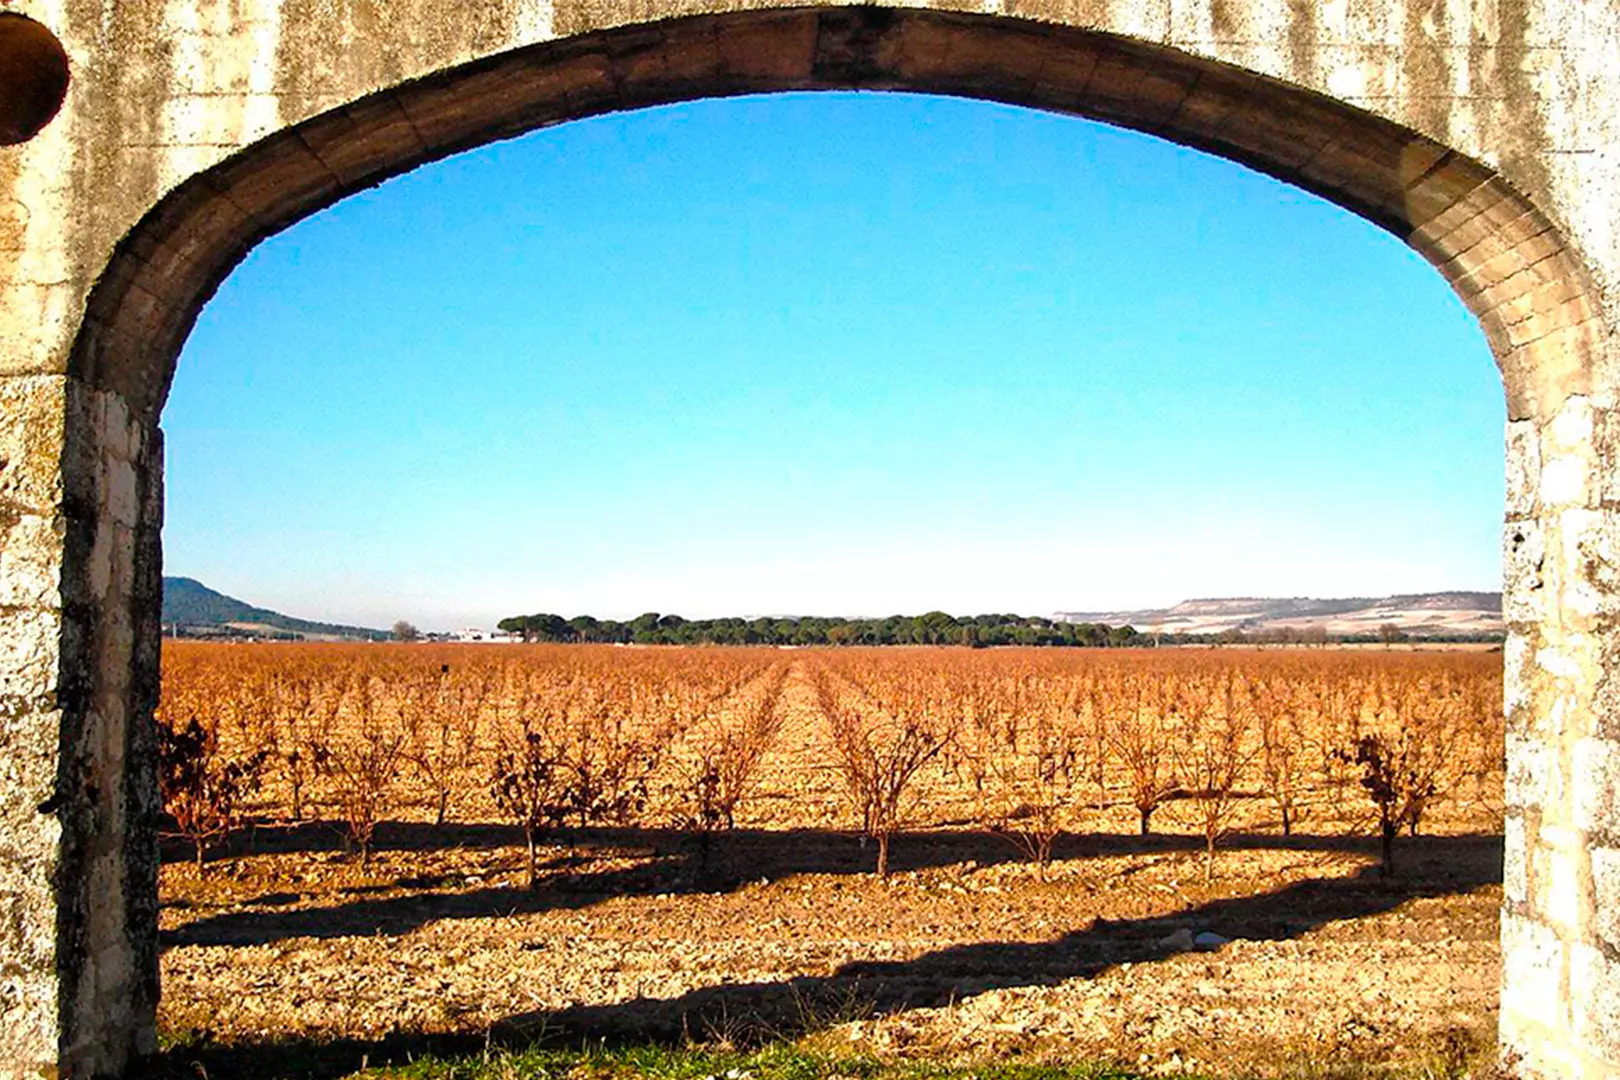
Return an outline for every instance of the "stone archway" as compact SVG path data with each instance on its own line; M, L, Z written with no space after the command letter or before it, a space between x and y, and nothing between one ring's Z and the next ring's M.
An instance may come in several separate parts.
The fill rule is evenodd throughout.
M1599 151L1620 125L1620 92L1601 88L1620 62L1620 12L1575 0L1452 21L1417 5L1361 14L1324 0L1281 11L1259 0L1007 4L989 15L920 8L772 6L728 13L694 0L501 0L470 14L449 0L120 2L79 7L41 2L36 16L55 23L76 73L64 116L30 145L0 153L0 403L0 622L0 811L5 820L0 859L0 1072L110 1075L150 1044L157 992L155 786L149 715L157 690L162 468L158 418L179 349L202 303L255 242L343 196L426 161L541 126L608 111L710 96L821 88L897 89L977 97L1103 119L1232 158L1318 193L1396 233L1438 268L1481 321L1502 370L1509 408L1505 536L1509 753L1503 1041L1537 1075L1616 1076L1620 1066L1620 698L1605 674L1620 643L1620 531L1613 474L1620 443L1614 280L1620 271L1620 163Z

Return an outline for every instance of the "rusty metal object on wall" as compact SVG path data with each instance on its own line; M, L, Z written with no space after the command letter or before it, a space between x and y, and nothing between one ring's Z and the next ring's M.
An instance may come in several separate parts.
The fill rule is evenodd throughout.
M14 12L0 12L0 145L16 145L32 139L54 118L64 102L70 80L68 58L60 42L48 28L35 20Z

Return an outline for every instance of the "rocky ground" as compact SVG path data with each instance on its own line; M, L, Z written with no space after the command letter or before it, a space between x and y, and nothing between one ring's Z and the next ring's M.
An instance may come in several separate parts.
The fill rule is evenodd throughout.
M338 853L297 850L320 839L321 826L261 835L258 853L212 867L201 881L185 863L165 869L163 1024L172 1031L199 1030L221 1039L376 1038L403 1033L515 1033L526 1037L696 1039L745 1044L764 1037L809 1036L863 1049L973 1057L989 1054L1088 1055L1155 1067L1248 1068L1300 1057L1386 1061L1485 1038L1492 1028L1498 977L1499 842L1481 838L1421 838L1408 844L1400 879L1381 881L1369 854L1337 839L1258 839L1222 853L1210 886L1190 838L1089 837L1069 843L1044 883L995 838L943 832L906 837L897 846L898 873L881 882L868 873L871 854L850 837L826 833L743 832L716 846L702 872L698 853L673 836L653 833L576 833L550 852L540 889L523 889L521 848L499 827L466 827L443 834L455 846L438 846L429 827L398 825L384 831L384 849L365 871Z

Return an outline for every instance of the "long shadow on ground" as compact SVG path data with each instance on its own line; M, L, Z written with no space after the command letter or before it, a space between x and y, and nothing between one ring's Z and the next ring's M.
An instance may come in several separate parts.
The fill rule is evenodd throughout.
M1078 977L1093 977L1121 963L1142 964L1167 958L1187 949L1165 943L1178 929L1213 930L1224 937L1266 941L1290 940L1328 923L1383 914L1411 900L1466 893L1501 880L1501 841L1489 838L1428 838L1406 842L1404 876L1387 880L1371 865L1352 877L1299 882L1270 893L1217 900L1166 915L1117 921L1092 919L1077 912L1078 929L1046 941L990 941L946 947L906 961L857 961L824 976L800 976L783 981L705 988L671 999L648 998L509 1017L500 1027L519 1039L547 1032L565 1039L588 1037L660 1042L723 1031L733 1041L797 1035L824 1017L880 1016L915 1008L940 1006L986 990L1058 984Z
M1221 899L1165 916L1117 921L1076 918L1085 924L1056 938L1038 942L991 941L947 947L906 961L850 963L830 974L699 990L670 999L640 998L614 1004L510 1016L488 1032L462 1036L394 1036L378 1041L290 1039L174 1048L142 1065L140 1075L160 1080L198 1075L309 1080L335 1080L363 1066L404 1063L424 1055L476 1055L491 1046L531 1046L536 1040L571 1045L674 1043L720 1031L737 1044L795 1038L829 1018L856 1012L866 1018L945 1003L991 989L1044 985L1097 975L1120 963L1142 964L1166 959L1183 950L1164 940L1183 927L1212 928L1226 937L1276 941L1292 939L1331 922L1385 913L1410 900L1466 893L1501 880L1501 838L1422 838L1405 843L1404 876L1386 881L1371 866L1355 877L1300 882L1263 895ZM1173 837L1151 850L1174 850ZM491 889L512 903L513 892ZM1124 838L1105 838L1104 847Z
M523 847L524 837L519 827L495 822L448 823L442 826L421 822L391 820L378 822L371 847L374 852L491 851ZM235 830L210 852L214 861L281 855L336 853L348 851L341 822L311 819L295 823L256 819ZM860 871L871 870L871 854L857 856L815 848L803 852L781 838L806 837L847 838L850 833L836 830L770 830L740 829L714 834L717 845L748 850L750 858L764 857L769 865L782 863L795 872L841 872L853 864ZM907 833L895 842L896 868L910 869L975 858L983 865L1019 857L1011 846L992 834L960 828L968 822L946 822L943 829ZM1124 854L1133 852L1183 850L1201 843L1191 836L1138 834L1074 834L1059 838L1053 855L1062 859L1092 853ZM675 850L691 835L675 828L560 828L549 835L556 842ZM1257 833L1232 836L1223 846L1326 850L1361 850L1366 842L1356 837ZM161 861L185 863L195 858L190 843L170 834L161 842Z
M251 901L252 907L203 917L163 934L162 947L201 946L236 947L267 944L291 938L402 935L437 921L499 917L588 907L617 896L715 894L732 891L748 881L792 875L858 875L872 872L873 853L848 833L817 830L778 831L734 830L711 837L709 851L700 854L689 834L659 829L581 829L556 831L549 839L568 850L546 861L539 889L504 887L448 888L464 878L416 877L348 890L341 902L312 907L291 907L299 898L291 893L270 894ZM991 834L957 831L910 833L896 842L890 865L897 873L964 864L991 865L1016 859L1014 847ZM1076 860L1097 857L1197 850L1202 841L1192 836L1088 834L1061 838L1053 854L1059 859ZM1226 847L1310 851L1371 851L1368 842L1359 838L1244 834L1224 842ZM522 846L522 833L502 826L455 826L455 835L468 837L470 847ZM429 827L387 822L378 832L403 849ZM642 856L633 866L592 871L593 854L629 853ZM1478 844L1479 840L1422 838L1408 845Z

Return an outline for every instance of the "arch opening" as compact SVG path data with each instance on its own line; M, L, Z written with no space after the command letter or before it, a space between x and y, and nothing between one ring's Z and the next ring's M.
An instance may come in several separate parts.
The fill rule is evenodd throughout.
M948 968L949 963L960 961L966 967L975 963L989 963L1004 962L1004 960L1016 960L1019 955L1024 955L1029 958L1029 963L1047 963L1055 973L1065 969L1058 963L1053 962L1053 956L1062 946L1054 946L1047 949L1033 945L1024 948L1013 946L994 946L988 943L981 949L940 949L933 959L923 963L914 971L922 975L926 975L930 978L935 978L935 973L938 968ZM979 861L984 865L991 865L991 863L999 863L1007 857L1013 848L1009 848L993 840L986 840L976 847L967 847L967 845L959 849L962 853L961 857ZM928 840L919 840L919 842L908 842L902 839L896 841L896 855L897 865L906 866L907 870L913 867L917 858L917 848L924 844L928 844ZM220 918L220 920L200 920L204 927L186 936L185 941L189 944L200 941L207 941L207 935L211 924L216 929L226 928L233 923L227 918ZM740 998L739 1005L735 1011L740 1023L740 1017L748 1006L748 1002L762 1002L770 996L772 986L760 986L755 993L744 992ZM1370 232L1361 227L1361 223L1345 221L1347 230L1353 230L1356 240L1364 240L1370 246L1376 241L1388 241L1384 236L1377 236L1365 235ZM819 981L806 980L799 985L805 989L805 993L812 991L820 991L825 994L831 986L839 986L834 980ZM612 1023L616 1014L620 1017L628 1017L636 1011L625 1006L625 1009L613 1010L603 1010L601 1017L601 1023ZM562 1017L561 1023L568 1023L582 1017L586 1024L591 1022L591 1010L581 1009L575 1014ZM1466 853L1465 857L1473 866L1480 849L1476 847L1472 848L1465 845L1459 845L1456 849ZM298 920L298 916L294 912L289 921L296 925L305 926L312 929L316 925L316 921L306 916L305 921ZM697 994L684 1003L696 1010L703 1006L703 996ZM1163 821L1169 816L1163 812L1155 825L1155 831L1162 832L1177 826L1167 826ZM170 437L168 437L168 445L178 453L178 435L170 428ZM457 933L474 933L470 930L476 923L457 923ZM186 374L181 374L177 387L177 403L180 393L185 392L186 382ZM554 259L559 259L558 266L569 266L570 258L559 254L554 254ZM729 900L724 897L716 897L715 907L729 908ZM1146 944L1157 944L1157 940L1170 933L1172 928L1166 928L1163 932ZM685 607L663 607L659 606L659 610L679 610L690 615L689 609ZM1076 939L1076 947L1089 946L1089 939L1082 937ZM1469 353L1469 358L1478 361L1482 359L1477 348ZM631 293L638 293L639 290L628 282L621 286ZM1011 983L1002 972L994 972L993 978ZM781 862L771 868L770 875L773 879L777 877ZM1072 848L1063 848L1060 853L1065 858L1072 857ZM771 858L771 854L759 848L750 848L750 850L760 850L760 858ZM1414 278L1422 270L1421 266L1405 267L1413 272ZM178 478L170 482L170 492L177 491ZM870 866L860 864L859 873L870 873ZM1439 291L1439 282L1426 282L1430 287L1434 287L1435 291ZM241 301L241 294L238 290L237 293L232 293L233 300ZM645 1012L653 1015L654 1009L649 1004L645 1008ZM556 463L563 471L570 467L566 463ZM311 258L306 247L306 253L302 260L307 263ZM300 345L293 343L290 347L294 352L300 350ZM792 607L780 606L774 606L770 609L788 610ZM1392 382L1392 394L1398 397L1398 393L1393 388L1399 382ZM385 908L378 904L372 909L381 912ZM1393 248L1393 243L1382 243L1383 248ZM1129 831L1129 827L1115 826L1120 831ZM1054 492L1060 492L1064 490L1055 486L1050 489ZM222 406L228 410L234 406L222 402ZM893 275L879 275L889 280L894 280ZM291 610L281 604L272 604L272 607L283 607L283 609ZM1262 186L1259 181L1249 179L1256 186ZM1332 480L1325 484L1332 492ZM548 189L550 185L539 185L539 189ZM566 606L561 607L566 612L573 610ZM535 313L540 319L544 319L544 314ZM673 888L679 890L679 884L671 884ZM1474 907L1479 907L1479 900L1475 899ZM587 609L596 610L596 614L603 614L600 609ZM654 933L653 928L648 928L648 934ZM1182 155L1191 160L1194 155ZM1497 423L1499 417L1493 421L1487 421L1487 423ZM1260 904L1254 904L1255 910L1259 910ZM314 950L302 950L307 955ZM261 278L261 284L258 288L266 287ZM588 967L588 963L582 963L581 968ZM1235 168L1231 168L1230 172L1240 172ZM665 237L663 243L669 243L669 238ZM198 575L204 576L204 580L212 580L206 575ZM729 107L740 108L740 105L729 105ZM821 852L826 852L826 847L820 847ZM246 926L246 920L241 920L241 925ZM475 365L469 371L478 371ZM292 952L293 946L289 946L287 952ZM1011 112L1011 110L998 110L998 112ZM203 331L203 327L199 327L199 336ZM386 625L386 622L380 622L375 625ZM479 249L475 242L472 249ZM693 1023L694 1028L700 1027L697 1023ZM807 840L807 844L813 844L812 840ZM578 145L570 142L569 147ZM1416 264L1416 258L1409 262ZM762 867L760 873L767 873ZM880 979L882 973L875 973ZM364 314L360 314L360 319L364 319ZM567 348L563 348L564 353L567 353ZM493 992L490 997L497 997ZM1491 905L1486 904L1487 911ZM481 351L474 348L470 351ZM364 907L364 905L356 905L356 907ZM601 908L593 908L593 910L601 910ZM324 931L316 931L316 933L324 933ZM838 611L840 607L833 606ZM294 962L291 958L287 962ZM1406 259L1400 260L1407 263ZM580 167L586 167L583 163ZM1300 202L1306 202L1305 198ZM448 268L451 264L445 264ZM504 379L500 379L503 385ZM172 476L178 475L172 472ZM637 868L638 872L643 868ZM1153 967L1149 964L1149 970ZM1230 862L1225 864L1230 866Z

